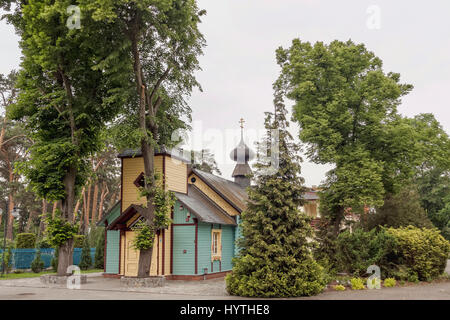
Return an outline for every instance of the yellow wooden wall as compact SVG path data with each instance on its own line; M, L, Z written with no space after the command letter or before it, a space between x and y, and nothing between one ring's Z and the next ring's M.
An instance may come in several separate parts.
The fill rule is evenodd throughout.
M239 215L239 212L234 208L217 193L212 189L205 183L196 175L194 173L189 176L188 181L189 184L193 184L197 187L212 200L230 215L233 216ZM196 179L195 183L192 183L191 180L192 177L195 177Z
M170 157L165 156L165 167L166 175L165 179L167 189L170 190L182 193L187 193L187 164L180 161Z
M122 210L127 209L132 204L144 204L144 197L139 198L139 190L134 184L134 182L139 175L144 171L143 157L136 157L134 158L123 158L122 189L123 187L122 196ZM180 161L172 160L171 157L165 156L165 173L166 189L182 193L187 193L187 164ZM155 156L155 171L162 173L163 169L163 155Z
M122 181L122 210L126 210L131 204L143 204L145 200L139 197L139 189L133 184L136 179L144 170L143 157L135 157L133 158L122 158L122 168L123 172ZM187 193L187 167L186 163L173 159L168 156L159 155L155 157L155 170L161 173L163 172L163 160L165 169L165 181L166 189L182 193ZM152 261L150 275L157 275L157 270L162 275L162 241L159 241L156 235L153 250ZM165 276L170 274L171 255L170 240L170 228L165 230L164 271ZM124 274L125 246L124 237L121 237L121 253L120 274ZM131 224L138 215L129 220ZM162 240L162 235L161 233L159 239ZM159 260L158 257L158 246L159 248ZM157 262L160 264L158 269Z

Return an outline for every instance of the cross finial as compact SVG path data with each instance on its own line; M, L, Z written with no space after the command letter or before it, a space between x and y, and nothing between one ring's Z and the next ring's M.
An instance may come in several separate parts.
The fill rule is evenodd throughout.
M244 127L244 125L245 121L242 117L239 122L240 124L240 128L243 129Z
M243 130L245 121L242 117L239 122L240 123L241 133L241 141L243 138Z

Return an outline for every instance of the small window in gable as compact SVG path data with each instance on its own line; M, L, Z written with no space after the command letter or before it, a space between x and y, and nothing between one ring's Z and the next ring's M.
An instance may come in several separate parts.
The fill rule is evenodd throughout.
M139 176L138 176L134 182L134 185L139 188L142 187L144 187L144 174L142 171Z
M212 248L211 256L213 261L216 260L221 260L222 246L221 242L221 238L222 230L220 229L213 229L212 232L212 243L211 250Z

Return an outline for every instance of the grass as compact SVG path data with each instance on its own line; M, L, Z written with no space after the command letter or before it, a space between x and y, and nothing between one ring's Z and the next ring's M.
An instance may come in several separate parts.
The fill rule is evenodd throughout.
M52 270L47 270L39 273L28 272L14 273L5 274L2 278L0 275L0 280L9 280L13 279L30 278L40 277L41 275L48 274L57 274ZM82 275L83 274L90 273L103 272L103 269L91 269L87 270L81 270Z

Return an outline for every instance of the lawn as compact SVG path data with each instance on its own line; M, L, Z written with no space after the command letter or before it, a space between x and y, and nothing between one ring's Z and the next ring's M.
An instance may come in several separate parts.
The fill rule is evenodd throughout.
M29 272L17 273L13 273L5 274L2 278L0 275L0 280L20 279L21 278L31 278L38 277L45 274L54 274L56 273L52 270L48 270L38 273ZM103 269L91 269L87 270L81 270L82 275L83 274L88 273L103 272Z

